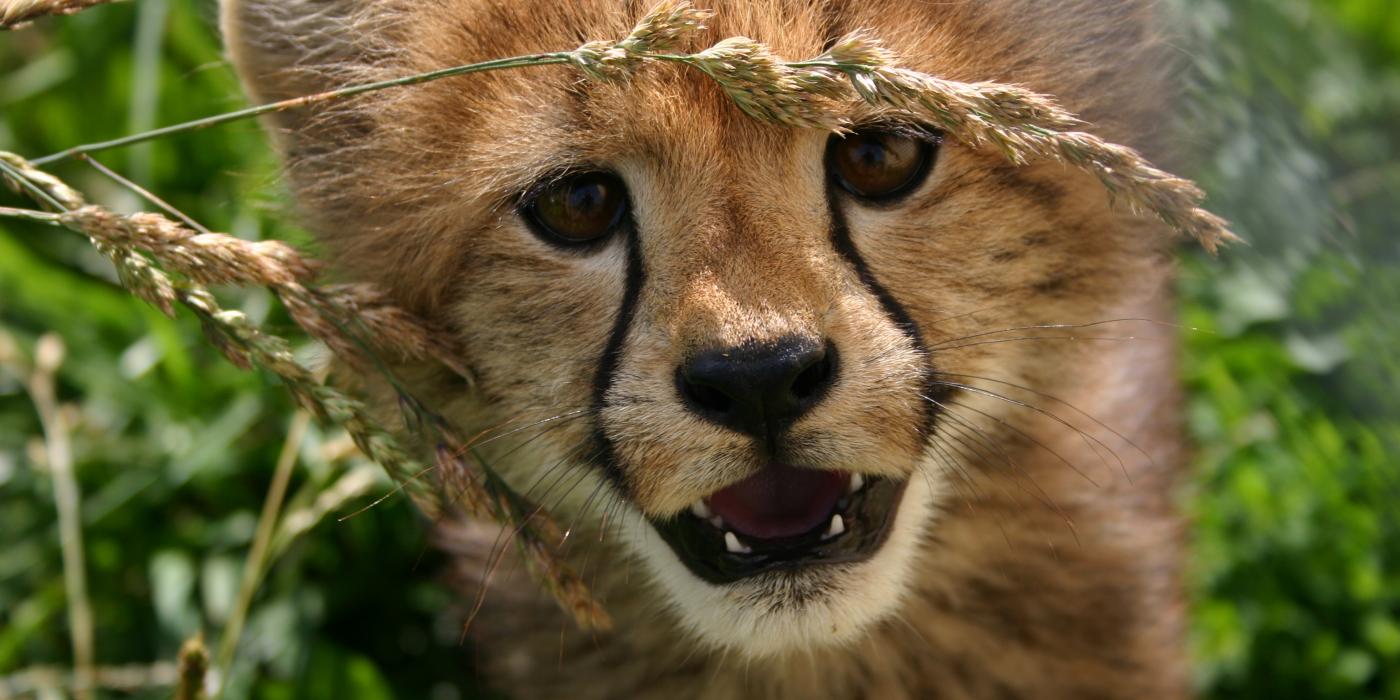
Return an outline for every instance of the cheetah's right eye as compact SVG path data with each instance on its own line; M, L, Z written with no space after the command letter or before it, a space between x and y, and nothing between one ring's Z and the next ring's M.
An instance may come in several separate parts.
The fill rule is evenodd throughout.
M599 240L611 233L622 221L628 207L628 199L625 186L618 176L604 172L586 172L565 176L553 182L523 203L521 213L537 234L553 243L565 245L581 245Z

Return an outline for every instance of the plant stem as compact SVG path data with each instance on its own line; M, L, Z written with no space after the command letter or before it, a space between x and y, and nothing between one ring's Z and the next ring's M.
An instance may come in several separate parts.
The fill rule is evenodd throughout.
M150 191L99 162L94 158L86 154L79 154L78 158L86 162L99 172L178 219L193 229L201 233L211 233L209 229Z
M137 664L98 667L94 669L92 685L84 686L79 684L75 673L66 668L51 666L32 666L16 670L0 677L0 699L66 697L65 692L76 694L81 691L108 690L120 693L122 698L132 694L175 685L178 671L176 665L167 661L147 665Z
M56 225L60 224L60 216L57 214L35 210L9 207L0 207L0 217L4 217L24 219L47 224Z
M173 700L201 700L205 697L204 690L208 669L209 657L203 641L203 636L201 632L185 642L180 649L177 660L177 681Z
M28 379L28 391L41 421L48 465L53 481L55 505L58 514L61 553L75 670L75 696L81 699L92 698L94 658L94 636L92 612L87 590L81 522L81 498L74 474L68 424L56 397L55 375L63 353L63 345L57 336L50 334L40 339L33 368Z
M571 52L555 52L520 56L452 67L394 79L350 86L330 91L284 100L164 127L116 139L80 145L30 161L36 166L83 154L140 143L183 132L210 127L266 114L320 103L382 89L418 84L454 76L492 70L522 67L563 64L570 61Z
M311 417L308 411L301 409L294 414L281 450L259 519L254 539L245 562L237 598L220 640L217 663L220 678L227 678L253 598L263 576L266 554L278 521L296 459Z
M42 188L30 181L26 175L8 163L0 159L0 172L13 181L20 187L28 191L38 200L48 204L58 211L67 211L66 207Z
M32 20L48 15L62 15L71 14L95 5L104 4L116 0L6 0L0 3L0 30L8 30L20 27Z
M137 7L137 26L133 42L132 87L128 113L128 131L139 133L158 126L159 95L161 78L160 62L165 36L165 28L169 7L168 0L143 0ZM151 172L152 144L145 144L129 153L126 168L135 180L149 181Z

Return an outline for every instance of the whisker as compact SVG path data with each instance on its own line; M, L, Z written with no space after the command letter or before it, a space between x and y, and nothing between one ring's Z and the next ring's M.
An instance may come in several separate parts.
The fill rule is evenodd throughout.
M992 309L1006 306L1006 304L993 304L981 308L952 316L945 317L929 322L929 325L934 326L951 321L973 316L978 313L984 312Z
M537 503L533 510L520 519L519 523L507 539L505 531L512 528L500 528L487 557L487 570L482 578L484 582L497 561L504 556L506 548L511 540L528 525L529 521L547 509ZM569 450L547 470L536 481L519 499L525 502L532 502L531 496L534 490L545 477L574 456L575 450ZM546 427L537 434L523 441L498 457L497 461L502 460L544 435L568 423L557 423ZM465 492L456 495L452 502L460 499ZM569 473L566 468L560 478ZM485 459L478 455L477 459Z
M562 479L569 471L578 465L570 463L566 464L575 457L575 451L570 450L566 453L539 474L531 485L524 493L524 498L532 501L536 500L534 494L536 489L550 476L562 466L564 470L550 487L542 494L541 498L546 497L557 484L558 479Z
M1110 319L1080 324L1046 324L1017 326L988 331L984 331L940 342L929 346L929 350L938 349L944 345L1007 332L1038 330L1066 330L1091 328L1114 323L1138 322L1176 329L1199 330L1153 319L1131 317L1127 318Z
M566 475L577 469L578 475L563 492L561 492L553 502L545 510L550 511L554 511L586 480L590 473L590 469L584 466L590 467L595 463L590 461L576 465L572 465L571 469L565 471Z
M1056 414L1034 405L1004 396L996 392L955 382L948 382L941 380L935 380L940 384L983 395L1022 407L1047 417L1076 432L1088 445L1090 441L1097 444L1113 456L1118 463L1120 470L1126 475L1128 470L1120 455L1096 437L1075 426ZM1089 445L1091 450L1107 468L1107 463L1099 452Z
M984 376L963 374L934 370L934 374L983 380L1011 387L1051 400L1068 408L1118 438L1131 447L1146 459L1155 470L1158 466L1155 459L1144 449L1115 429L1092 415L1074 405L1055 396L1016 383ZM1124 474L1131 482L1131 475L1124 469Z
M956 478L952 480L954 487L958 489L964 503L970 511L975 511L972 499L981 500L981 494L977 492L976 486L967 470L961 467L948 451L944 449L942 438L936 438L928 443L937 453L937 459L942 468ZM934 489L932 478L927 469L919 468L932 493ZM963 487L971 491L971 498L964 492Z
M1096 488L1101 486L1071 462L1056 451L1015 426L1004 420L968 405L954 402L949 403L973 411L999 423L1003 426L1035 444L1053 455ZM924 396L925 400L931 401L936 405L942 405L937 400Z
M545 510L543 503L556 486L566 478L575 468L580 468L589 462L577 463L572 463L577 448L567 452L539 477L529 490L521 497L524 501L536 503L536 508L528 517L532 517ZM564 467L555 480L537 500L533 496L534 489L550 474L562 466ZM503 531L498 533L497 538L492 547L488 560L496 556L500 547L500 555L504 556L504 547L502 543ZM522 520L522 524L528 521L529 518Z
M590 412L592 409L588 408L584 408L557 415L523 426L513 429L509 431L486 439L479 442L469 442L464 445L464 449L474 447L478 447L525 430L562 419L575 417L581 414Z
M598 547L590 547L580 570L587 573L592 566L591 576L589 585L591 590L597 590L597 578L615 550L601 546L606 539L608 533L615 523L620 523L621 518L611 519L615 509L625 508L625 502L616 490L609 489L605 491L609 500L608 504L600 511L600 518ZM628 572L630 576L630 567Z
M614 492L610 494L611 500L608 507L602 513L603 525L599 538L599 544L603 543L610 534L614 528L621 530L624 526L623 520L629 513L625 499L621 494ZM644 520L644 516L638 511L631 511L630 514Z
M980 500L981 494L977 492L975 481L969 471L961 466L960 462L952 454L948 449L956 449L966 459L969 455L963 450L946 443L945 438L956 438L956 436L945 435L936 430L926 436L929 445L937 451L940 458L939 463L948 471L972 491L972 495ZM927 480L928 476L927 470L923 470ZM972 509L970 502L967 506Z
M955 345L946 345L935 348L942 351L946 351L979 346L1021 341L1041 341L1058 340L1081 341L1120 341L1147 340L1166 340L1170 338L1155 336L1087 336L1067 335L1065 336L1024 336L972 342Z
M1001 459L1016 477L1025 479L1034 487L1034 491L1029 490L1025 485L1017 483L1020 487L1043 504L1057 511L1062 512L1050 496L1019 463L1014 460L1004 447L994 442L981 430L974 425L960 417L947 406L941 406L944 410L944 416L956 422L955 428L966 438L972 440L990 450L1000 453ZM959 442L968 447L973 447L964 440L959 438ZM1002 491L1010 500L1014 500L1009 493ZM987 454L979 451L979 456L986 458ZM997 459L989 459L994 463Z
M1079 542L1079 536L1073 519L1026 470L1013 460L1005 450L991 441L990 437L986 436L984 432L969 423L957 419L965 425L975 434L977 442L1000 451L1011 472L1018 487L1036 500L1056 513L1064 522L1071 535ZM1015 502L1015 498L1003 488L1002 493L1010 501ZM953 417L952 411L945 409L945 416ZM1033 489L1022 482L1028 482ZM960 438L959 443L967 444Z
M548 510L541 504L537 504L529 514L522 518L516 527L501 529L490 551L481 580L477 597L463 627L463 640L468 629L483 605L492 579L500 565L506 558L506 552L510 544L522 534L533 518ZM592 462L584 462L576 466L591 466Z
M541 438L546 434L568 424L566 423L557 423L557 424L546 427L537 434L523 441L519 444L494 459L498 462L500 462L537 439ZM571 452L566 452L564 456L558 461L546 472L551 471L559 465L567 460L572 456ZM532 485L531 489L521 496L522 500L530 501L534 486L538 485L538 479L536 484ZM465 490L454 497L451 502L455 502L465 494ZM492 553L494 554L497 546L493 544ZM539 509L535 513L531 513L529 517L533 517L537 513ZM484 459L483 457L477 456L478 459ZM498 535L497 544L500 540ZM461 454L458 458L462 458Z
M337 523L342 523L352 518L356 517L377 506L403 491L411 484L419 478L438 468L435 463L427 466L418 472L410 476L403 481L395 484L393 488L364 506L348 514L337 518Z
M608 487L608 482L601 478L598 483L590 493L578 510L568 527L564 532L561 541L561 552L577 525L580 518L586 514L592 504L594 499Z

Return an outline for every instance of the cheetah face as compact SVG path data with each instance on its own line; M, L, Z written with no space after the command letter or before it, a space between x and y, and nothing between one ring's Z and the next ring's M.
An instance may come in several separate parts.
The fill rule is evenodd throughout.
M1016 401L995 401L988 386L1042 393L1074 382L1084 362L1063 344L1002 342L995 332L1112 317L1133 291L1156 294L1158 239L1111 209L1097 185L1058 166L1013 167L998 155L954 143L929 126L852 106L845 135L781 127L747 118L710 80L682 66L654 63L622 83L589 82L564 66L466 76L366 95L320 110L278 112L274 128L299 204L345 276L381 285L402 304L450 328L479 381L475 392L430 379L418 384L462 431L498 433L480 452L518 490L582 533L571 537L580 560L622 571L636 561L646 576L617 575L609 587L638 589L708 645L752 656L787 654L850 641L895 614L930 557L924 540L951 517L945 503L979 498L978 476L997 465ZM584 39L624 35L645 9L622 3L403 2L398 0L225 0L223 22L244 82L263 101L483 60L576 46ZM1139 118L1126 98L1105 106L1081 96L1127 95L1108 73L1061 69L1125 61L1108 33L1082 45L1028 32L1053 13L1083 21L1126 22L1127 4L1080 2L1072 14L1053 2L929 3L888 12L877 3L825 3L823 12L792 10L791 3L715 1L716 19L691 50L735 34L753 37L787 58L817 55L835 37L861 27L887 39L912 68L953 79L1016 82L1063 97L1068 107ZM988 36L1005 50L978 50Z

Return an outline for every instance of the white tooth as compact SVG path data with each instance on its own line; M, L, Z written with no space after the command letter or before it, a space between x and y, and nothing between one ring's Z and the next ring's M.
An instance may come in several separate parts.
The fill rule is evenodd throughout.
M702 500L698 500L690 505L690 511L697 517L703 520L707 520L711 517L712 513Z
M848 493L854 493L863 488L865 482L863 476L857 473L851 473L848 489Z
M709 518L709 523L713 526L718 529L723 529L725 523L720 516L716 515Z
M840 514L835 514L832 518L828 529L824 535L824 539L832 538L841 534L845 531L844 520Z
M733 532L726 531L724 536L727 550L732 553L750 553L751 549L747 546L741 543Z

